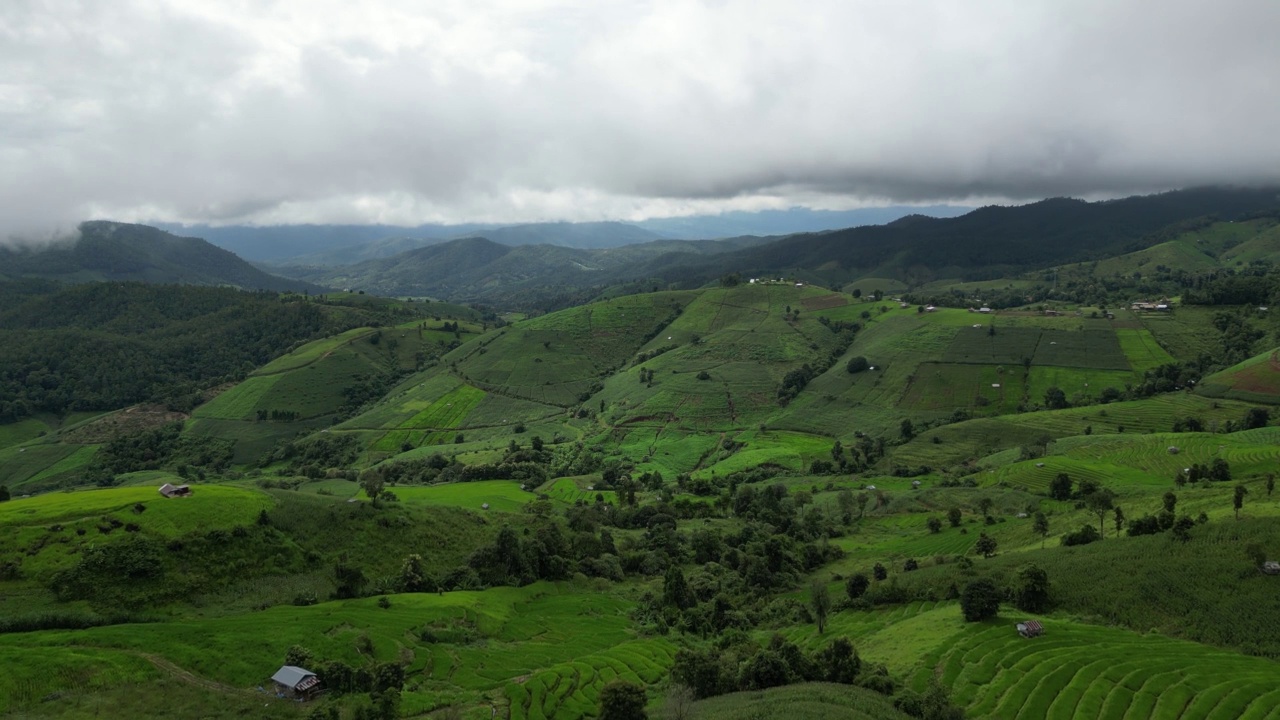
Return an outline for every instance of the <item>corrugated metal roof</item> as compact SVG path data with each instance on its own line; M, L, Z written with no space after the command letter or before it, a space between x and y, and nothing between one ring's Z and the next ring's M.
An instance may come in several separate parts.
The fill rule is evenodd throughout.
M272 677L272 681L291 688L295 688L304 680L309 677L315 677L315 673L300 667L285 665L280 668Z

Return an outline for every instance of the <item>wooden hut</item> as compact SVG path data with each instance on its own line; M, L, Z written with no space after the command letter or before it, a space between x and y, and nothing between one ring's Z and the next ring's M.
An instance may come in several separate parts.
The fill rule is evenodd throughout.
M182 485L176 486L169 483L166 483L159 488L159 493L166 498L181 497L192 495L192 491L188 485Z
M1015 624L1019 634L1025 638L1032 638L1040 636L1044 634L1044 629L1041 623L1035 620L1029 620Z

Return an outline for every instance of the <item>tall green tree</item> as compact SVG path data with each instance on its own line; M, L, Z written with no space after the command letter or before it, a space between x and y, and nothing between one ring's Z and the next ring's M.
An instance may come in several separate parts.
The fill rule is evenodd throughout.
M962 511L957 507L952 507L948 512L948 520L951 527L959 527L962 519Z
M1242 508L1245 496L1249 491L1242 485L1236 485L1234 489L1233 498L1233 506L1235 514L1235 519L1239 521L1239 515Z
M1049 593L1049 581L1047 573L1036 565L1032 564L1024 567L1019 571L1018 582L1015 593L1015 605L1020 609L1027 612L1038 613L1047 610L1050 604Z
M819 581L814 581L810 587L810 607L813 613L819 634L824 634L826 623L832 604L827 585Z
M645 707L647 703L647 699L644 688L637 684L621 679L615 679L604 686L600 692L600 707L598 716L599 720L647 720L648 716Z
M998 613L1001 596L999 590L990 579L978 579L967 584L961 592L960 605L964 619L970 622L980 621L994 616Z
M1114 493L1108 489L1102 488L1098 488L1084 497L1084 501L1087 508L1099 517L1099 532L1100 536L1105 536L1104 529L1104 522L1106 514L1112 510L1114 506Z
M418 554L407 555L402 563L399 578L399 585L402 592L429 592L434 590L434 583L427 575L422 557Z
M379 505L379 499L385 488L385 482L381 471L377 469L371 468L362 472L358 483L370 499L375 507Z
M1042 537L1042 548L1044 547L1044 543L1050 530L1050 526L1047 516L1042 512L1037 512L1034 517L1033 526L1033 530Z
M1049 410L1067 408L1068 404L1065 392L1057 386L1052 386L1046 390L1044 398L1045 405Z
M1070 499L1072 490L1072 482L1069 476L1065 473L1058 473L1050 483L1049 491L1049 495L1052 499L1059 500L1066 500Z
M814 659L820 679L828 682L846 684L852 684L860 671L861 662L851 642L845 637L836 637L828 645L817 653Z
M998 546L997 541L984 532L980 534L979 540L975 543L975 550L985 558L990 558L996 553Z
M672 564L668 569L664 577L663 590L663 604L681 610L687 609L696 605L696 600L686 581L684 574L678 565Z
M850 600L856 600L864 595L870 585L870 582L866 575L861 573L855 573L846 580L846 593Z

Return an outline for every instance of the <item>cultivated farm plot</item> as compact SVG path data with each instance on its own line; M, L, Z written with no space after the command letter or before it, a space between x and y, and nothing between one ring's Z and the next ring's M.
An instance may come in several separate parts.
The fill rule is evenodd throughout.
M1192 359L1204 353L1212 354L1221 350L1220 332L1212 325L1212 316L1217 310L1208 306L1180 306L1172 313L1145 313L1134 317L1156 340L1171 355L1179 359Z
M1158 366L1175 362L1174 358L1160 346L1151 332L1145 329L1134 329L1116 328L1115 333L1118 341L1133 370L1140 373Z
M953 699L974 717L1027 718L1196 718L1229 720L1280 717L1280 667L1274 662L1162 637L1050 619L1045 621L1046 635L1030 641L1016 634L1009 619L969 628L935 653L943 684L952 689ZM921 688L932 671L932 662L915 677L914 684Z
M1109 328L1088 328L1078 331L1069 331L1049 329L1043 330L1032 358L1033 365L1049 365L1106 370L1132 370L1129 361L1114 331Z
M487 396L485 392L469 385L461 385L429 405L407 420L398 428L387 433L374 445L374 449L393 452L398 451L402 443L423 444L428 438L437 434L430 431L446 430L462 427L465 419L471 412ZM447 433L451 438L453 433Z
M904 391L900 406L906 409L921 411L947 412L957 408L981 410L985 414L1000 414L1014 411L1022 399L1025 389L1024 374L1021 367L1000 373L1001 366L970 364L923 363L918 366L913 379Z
M997 327L995 334L990 334L990 326L984 325L978 327L963 328L955 336L945 355L946 362L974 363L1017 366L1029 358L1033 365L1049 365L1106 370L1131 370L1130 364L1113 330L1109 328L1088 328L1081 330L1067 330L1032 327Z
M59 476L76 471L88 464L99 445L33 444L0 450L0 484L7 485L16 495L34 491L23 487L34 488L40 485L55 484Z
M983 323L975 323L975 327L964 328L957 332L944 357L946 362L987 364L1015 366L1021 364L1024 358L1034 357L1043 330L1037 328L1015 327L999 327L995 334L989 334L990 325Z
M403 504L410 505L418 504L461 508L483 513L486 503L490 512L518 512L529 502L537 498L534 494L520 489L520 484L509 480L484 481L452 483L424 486L414 486L400 485L390 489Z

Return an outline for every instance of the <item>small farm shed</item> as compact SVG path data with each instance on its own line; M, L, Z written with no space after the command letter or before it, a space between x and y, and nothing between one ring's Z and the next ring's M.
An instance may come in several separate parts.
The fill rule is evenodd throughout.
M285 697L303 699L310 699L320 692L320 681L316 674L308 670L296 666L284 665L270 678L274 684L276 693Z
M1280 575L1280 561L1265 561L1261 568L1262 572L1271 575Z
M1028 620L1016 624L1016 628L1019 634L1025 638L1031 638L1043 635L1044 629L1042 625L1039 621L1032 620Z
M189 496L193 493L188 485L184 485L176 486L169 483L166 483L159 488L159 493L166 498Z

